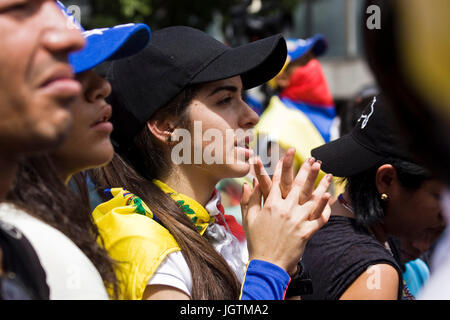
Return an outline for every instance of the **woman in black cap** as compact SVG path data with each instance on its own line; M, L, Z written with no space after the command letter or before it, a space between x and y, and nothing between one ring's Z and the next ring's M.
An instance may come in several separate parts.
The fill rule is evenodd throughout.
M307 246L303 259L305 265L313 281L314 293L304 299L405 299L412 298L403 282L398 253L389 238L393 237L408 241L419 250L423 252L429 249L441 234L445 226L441 213L439 200L442 186L428 171L419 165L400 138L400 134L392 118L386 99L380 95L373 98L361 116L352 132L341 138L313 150L312 155L323 162L322 167L324 171L339 177L345 177L346 190L331 207L332 213L328 224L313 236Z
M243 230L232 217L225 216L214 186L223 178L244 176L249 172L252 150L248 147L252 137L236 133L250 129L257 123L258 117L242 99L242 92L270 80L280 71L286 59L286 43L280 35L275 36L233 49L228 47L201 31L187 27L170 27L153 33L152 43L135 58L109 64L107 76L114 89L109 101L113 107L113 123L115 128L112 139L118 153L108 167L92 171L90 175L105 201L97 207L93 214L110 255L116 260L126 262L119 265L119 277L125 287L123 299L238 299L242 280L251 285L244 288L241 297L247 299L282 298L290 278L286 271L294 275L306 239L327 220L327 209L329 179L324 179L317 191L317 196L306 205L300 206L295 196L304 184L299 183L290 198L283 199L278 192L280 188L274 183L272 199L261 209L259 188L250 191L249 186L244 186L243 215L249 244L251 261L245 274L248 255ZM303 168L302 174L312 172L317 176L319 166L313 162ZM257 285L252 281L257 272L265 284ZM268 295L280 284L282 289L278 296ZM281 181L281 163L275 177ZM307 189L313 191L313 182Z

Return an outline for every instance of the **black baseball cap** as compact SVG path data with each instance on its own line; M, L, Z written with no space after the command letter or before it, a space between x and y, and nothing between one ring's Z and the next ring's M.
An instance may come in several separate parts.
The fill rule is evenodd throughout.
M145 124L157 110L166 105L182 91L186 86L221 80L241 75L244 90L263 84L278 74L286 61L287 53L286 43L281 34L273 36L234 48L228 46L199 30L184 26L175 26L166 28L153 32L150 44L138 54L125 59L110 62L107 67L106 78L111 84L113 89L108 101L113 106L113 116L111 120L115 128L111 137L117 151L127 147L135 136L141 131Z
M364 110L356 125L351 133L317 148L311 151L312 156L322 161L322 170L335 176L340 177L349 177L369 169L387 159L395 158L415 163L417 162L402 136L388 101L382 93L372 99Z

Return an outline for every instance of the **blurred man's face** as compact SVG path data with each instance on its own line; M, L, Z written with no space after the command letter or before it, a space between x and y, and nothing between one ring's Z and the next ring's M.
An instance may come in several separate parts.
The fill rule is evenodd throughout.
M71 114L68 108L70 103L81 91L81 86L74 78L73 72L68 62L68 53L81 49L84 45L84 40L79 30L70 26L66 18L60 11L55 1L45 0L0 0L0 38L2 42L0 53L0 150L3 154L16 155L24 152L41 151L58 145L66 133L71 123Z

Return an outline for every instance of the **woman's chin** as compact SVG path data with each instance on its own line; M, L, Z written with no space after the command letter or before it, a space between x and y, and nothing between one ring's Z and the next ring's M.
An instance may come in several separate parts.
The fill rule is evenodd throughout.
M249 173L250 169L250 164L247 162L241 162L243 163L239 163L227 166L226 170L223 171L228 174L227 178L237 178L246 176Z
M107 165L113 159L114 153L112 146L105 145L103 148L99 148L94 152L90 153L91 157L90 158L85 160L86 164L86 165L89 169L102 167Z

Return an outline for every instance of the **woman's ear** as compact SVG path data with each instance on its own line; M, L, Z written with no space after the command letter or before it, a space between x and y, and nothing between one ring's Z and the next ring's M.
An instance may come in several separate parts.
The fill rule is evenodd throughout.
M392 195L395 191L398 185L398 178L396 169L392 165L388 164L384 164L378 168L375 179L376 179L376 185L377 189L380 194L386 194L387 196Z
M154 118L147 121L147 126L150 131L157 139L166 144L171 142L173 132L174 132L175 128L171 119L160 119Z

